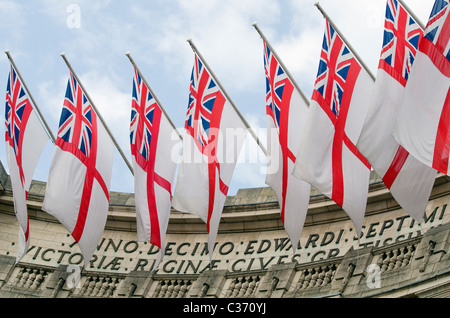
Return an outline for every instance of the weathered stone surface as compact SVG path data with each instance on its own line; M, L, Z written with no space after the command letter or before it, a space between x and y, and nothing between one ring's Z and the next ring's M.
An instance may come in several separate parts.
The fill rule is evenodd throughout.
M136 241L136 219L133 194L112 193L109 215L104 233L90 264L84 264L78 245L60 223L41 209L45 183L34 181L28 198L31 242L28 252L18 264L14 266L17 249L18 230L8 176L0 168L0 181L4 187L0 191L0 297L42 297L195 298L245 298L268 297L278 298L313 297L363 297L448 296L445 288L450 282L450 209L446 209L450 201L450 185L448 176L438 175L422 223L416 222L401 209L376 175L372 175L367 208L361 235L357 237L352 222L341 208L321 194L314 192L311 198L308 213L298 246L293 248L281 222L279 208L273 191L269 188L244 189L227 199L212 256L208 255L208 234L204 222L194 215L172 211L166 238L165 254L158 267L154 268L159 249L149 243ZM73 285L75 277L79 284Z

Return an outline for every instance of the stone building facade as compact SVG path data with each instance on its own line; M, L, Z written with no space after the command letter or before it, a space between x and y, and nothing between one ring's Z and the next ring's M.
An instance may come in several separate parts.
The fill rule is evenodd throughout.
M136 241L136 224L133 194L111 193L109 216L103 236L90 263L85 265L77 245L65 228L51 216L41 210L46 183L34 181L28 199L31 243L28 252L19 263L15 264L18 230L8 176L3 169L0 174L0 297L55 298L312 298L443 297L450 296L450 207L450 185L448 176L438 173L423 222L417 223L402 210L376 175L372 175L364 226L361 235L357 237L352 223L340 207L316 191L312 191L307 218L298 246L293 248L284 230L279 214L279 207L274 194L269 188L242 189L234 196L228 197L223 213L212 261L207 253L207 234L205 224L196 216L172 210L167 234L165 255L157 269L153 267L159 250L150 244Z

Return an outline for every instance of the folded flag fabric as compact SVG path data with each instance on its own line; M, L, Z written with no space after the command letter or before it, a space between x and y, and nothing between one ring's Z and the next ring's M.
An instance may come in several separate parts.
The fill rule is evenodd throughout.
M434 4L429 20L420 43L419 47L405 90L404 98L400 107L393 133L395 139L412 155L418 160L444 174L449 174L450 124L450 30L449 1L437 0Z
M381 177L395 199L408 214L418 221L423 218L428 201L436 175L436 171L413 157L393 138L392 134L400 105L401 105L405 89L423 31L402 5L397 0L388 0L386 8L385 27L383 42L375 84L374 91L369 102L369 108L360 137L356 146L368 160L377 174Z
M164 254L165 238L170 215L173 186L178 160L172 157L172 153L181 140L176 133L147 85L135 68L133 83L130 128L130 140L134 177L136 214L137 220L137 240L148 242L160 248L160 252L155 263L155 268L160 262Z
M223 208L240 150L246 135L246 127L239 115L228 100L197 54L195 54L195 60L190 82L188 106L185 124L185 135L183 141L183 152L180 165L172 204L175 209L180 211L194 214L200 217L206 224L208 235L208 247L210 260L213 256L213 252Z
M109 208L109 188L111 179L114 145L109 135L82 89L75 76L71 73L68 82L63 106L60 118L59 127L48 179L47 187L42 209L57 218L71 234L79 246L84 259L84 265L87 266L102 236L106 222Z
M6 131L5 135L6 147L6 153L12 187L15 213L19 224L19 237L16 263L20 261L27 252L30 242L30 231L27 205L26 201L35 169L38 163L41 154L49 138L37 116L21 83L15 68L11 65L6 88L5 119Z
M366 159L358 150L355 145L359 137L367 110L367 97L371 95L373 87L373 81L363 69L331 24L326 19L326 26L317 76L305 126L301 138L298 154L293 173L297 177L311 184L343 208L353 222L358 233L361 231L366 207L371 166Z
M280 213L283 224L295 250L298 244L305 220L308 208L311 187L309 183L299 179L292 175L302 132L307 115L308 106L282 66L266 42L264 42L264 61L266 80L266 101L268 153L269 162L265 182L275 191L280 207Z

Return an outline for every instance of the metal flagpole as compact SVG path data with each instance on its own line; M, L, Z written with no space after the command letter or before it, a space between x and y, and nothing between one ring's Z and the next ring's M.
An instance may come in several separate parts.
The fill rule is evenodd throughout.
M235 105L225 90L217 79L216 77L200 53L197 49L192 41L192 39L186 39L194 51L199 57L202 61L204 65L208 70L211 75L220 88L221 90L225 95L225 96L228 100L239 116L244 123L246 127L257 143L260 148L267 157L267 152L265 147L262 144L259 139L256 135L251 127L245 119L239 110Z
M47 134L52 142L53 143L55 143L55 138L45 119L39 109L31 93L28 88L19 71L12 57L9 52L9 50L5 50L5 52L7 56L14 68L17 73L17 74L33 104L35 110L36 110L45 129Z
M367 66L359 56L339 30L324 11L322 7L320 6L319 2L317 2L313 4L317 7L324 17L332 26L338 34L339 34L343 41L361 65L369 75L372 79L374 82L376 78Z
M423 24L417 17L414 13L402 0L398 0L400 3L411 16L415 21L422 29L423 30L425 30L425 26Z
M292 82L295 87L299 92L307 105L308 107L309 105L309 101L300 88L293 77L290 73L287 68L279 57L275 50L273 48L270 44L267 39L257 25L257 22L255 22L252 24L259 34L276 58Z
M177 128L174 124L159 100L154 92L139 69L131 56L130 52L126 52L125 54L129 59L131 63L139 74L147 87L156 101L158 105L161 109L172 126L177 133L180 139L183 140L183 139L182 135L178 132Z
M76 79L90 103L106 130L110 136L112 140L128 167L131 173L134 175L133 169L122 150L112 134L102 117L98 111L95 106L81 82L67 59L65 55L65 53L61 53L61 55L69 69Z

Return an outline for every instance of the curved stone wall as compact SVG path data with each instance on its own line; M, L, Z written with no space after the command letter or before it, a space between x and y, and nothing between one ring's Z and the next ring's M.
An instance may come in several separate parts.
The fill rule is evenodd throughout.
M3 187L0 196L0 297L22 296L27 297L153 297L157 298L214 297L222 298L251 297L392 297L435 295L445 295L445 287L450 277L447 273L450 211L449 203L450 185L448 176L438 174L428 205L425 218L421 224L417 223L401 209L376 175L372 177L363 231L360 237L356 237L353 225L345 213L334 203L319 193L313 192L306 221L299 244L294 250L280 220L278 203L270 188L242 189L235 196L227 198L212 260L207 253L207 236L205 224L197 216L172 211L166 239L166 253L158 269L153 268L158 249L149 244L136 241L136 225L133 194L111 193L110 213L103 237L91 262L84 269L82 257L77 245L65 229L51 216L41 210L45 183L34 181L28 198L31 242L28 254L14 267L18 231L7 174L0 176Z

